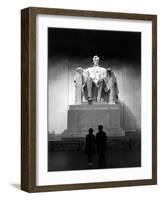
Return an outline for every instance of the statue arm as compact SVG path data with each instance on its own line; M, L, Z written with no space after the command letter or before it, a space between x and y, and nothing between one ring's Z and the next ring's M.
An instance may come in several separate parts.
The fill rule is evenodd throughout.
M86 70L83 70L82 77L83 75L83 88L86 84L87 82L87 79L89 75L88 69L84 69Z
M100 81L105 80L107 75L106 73L106 69L105 68L101 68L101 72Z
M106 68L105 70L103 67L103 78L104 80L107 76Z

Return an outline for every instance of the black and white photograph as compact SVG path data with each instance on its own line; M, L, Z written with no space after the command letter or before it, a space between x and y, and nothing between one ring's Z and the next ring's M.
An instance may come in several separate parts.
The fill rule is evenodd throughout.
M22 89L22 110L21 147L22 171L21 175L22 189L29 192L87 189L145 185L153 185L157 183L157 42L157 16L148 14L120 13L48 8L31 8L22 9Z
M79 170L94 170L120 168L142 167L141 150L141 141L142 137L141 124L141 109L142 111L141 96L141 32L103 30L60 28L48 27L48 86L47 103L48 107L47 112L48 122L48 172L56 171Z

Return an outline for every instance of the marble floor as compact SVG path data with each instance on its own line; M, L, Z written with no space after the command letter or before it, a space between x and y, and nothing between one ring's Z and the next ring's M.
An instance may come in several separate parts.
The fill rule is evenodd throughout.
M80 147L75 149L71 150L63 149L61 151L53 150L49 149L48 158L48 171L54 171L73 170L94 169L99 169L98 164L98 158L97 154L93 156L93 165L88 166L87 156ZM129 146L125 148L112 146L110 147L111 146L107 147L106 156L106 167L104 168L121 168L136 167L140 167L141 165L141 151L140 147L136 146L133 147Z

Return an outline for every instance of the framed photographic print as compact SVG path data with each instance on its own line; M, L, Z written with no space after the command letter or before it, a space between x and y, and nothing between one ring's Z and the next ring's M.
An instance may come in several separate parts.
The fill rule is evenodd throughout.
M88 11L30 7L21 11L21 110L22 114L21 121L21 189L30 192L35 192L113 187L145 185L153 185L157 183L157 15Z

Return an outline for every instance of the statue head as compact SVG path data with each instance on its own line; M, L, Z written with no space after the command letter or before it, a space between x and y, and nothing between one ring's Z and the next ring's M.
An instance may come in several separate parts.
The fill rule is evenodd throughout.
M93 62L96 67L99 63L99 58L96 54L93 58Z

